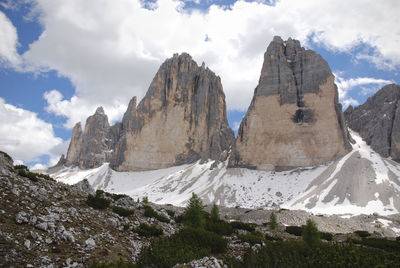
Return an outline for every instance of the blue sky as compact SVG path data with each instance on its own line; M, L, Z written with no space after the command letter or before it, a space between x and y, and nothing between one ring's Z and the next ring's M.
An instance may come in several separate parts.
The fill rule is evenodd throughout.
M314 0L300 1L292 0L270 1L219 1L199 0L195 1L81 0L68 1L56 0L0 0L0 150L6 151L18 161L33 166L42 167L54 164L62 153L66 153L73 125L79 121L83 121L102 104L112 124L120 120L130 99L134 96L142 97L161 63L174 53L187 52L200 64L204 61L222 79L228 108L228 119L232 127L236 130L250 102L261 69L263 54L275 34L285 39L290 37L300 40L304 47L314 50L326 59L335 75L341 102L344 106L361 104L385 84L400 83L400 22L396 11L400 10L399 1L346 0L324 1Z

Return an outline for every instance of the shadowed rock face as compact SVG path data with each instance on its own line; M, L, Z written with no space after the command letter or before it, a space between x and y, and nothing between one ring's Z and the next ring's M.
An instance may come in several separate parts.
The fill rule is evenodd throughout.
M343 155L352 148L347 139L347 133L345 129L334 78L327 63L321 56L310 50L306 50L300 46L299 41L290 39L284 42L280 37L274 37L264 56L264 62L261 73L259 83L254 92L254 96L247 113L240 125L234 156L230 160L230 166L242 166L260 169L287 169L295 167L315 165L333 160Z
M87 118L84 134L82 135L81 123L77 123L74 127L65 163L68 166L75 165L85 169L88 168L95 168L111 160L112 152L119 135L120 124L110 127L107 116L104 112L103 107L98 107L94 115Z
M163 63L154 78L146 95L136 107L136 98L132 99L123 118L121 135L112 160L111 165L116 170L142 170L163 168L179 164L191 162L200 159L213 159L220 160L226 158L227 153L234 142L234 135L227 122L226 113L225 96L222 89L220 78L202 64L200 68L190 55L184 53L180 55L175 55Z
M351 105L344 113L345 118L347 123L350 128L359 133L362 138L377 152L384 157L387 157L391 156L395 161L400 161L400 109L399 105L400 95L400 85L391 84L384 87L371 97L363 104L354 108Z

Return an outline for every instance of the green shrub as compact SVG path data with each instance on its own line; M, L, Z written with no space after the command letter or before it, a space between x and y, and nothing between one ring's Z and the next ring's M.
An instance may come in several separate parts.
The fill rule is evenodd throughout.
M277 218L274 212L271 212L270 217L269 225L271 230L275 230L276 229L278 225L277 220Z
M298 236L302 236L303 228L304 227L294 226L287 226L285 229L286 232L293 235Z
M96 261L95 261L88 267L91 268L135 268L140 267L136 264L135 264L123 261L124 260L119 260L118 262L104 263L100 263Z
M29 170L27 166L25 165L15 165L14 168L15 170L19 170L22 169L28 171Z
M144 205L143 207L145 211L144 212L144 216L152 218L155 218L161 222L169 223L170 221L169 219L164 216L159 214L151 207L147 205Z
M213 206L211 210L211 216L210 216L212 221L216 222L216 221L220 220L219 209L217 205L215 204L213 204Z
M149 203L148 197L146 196L144 196L142 200L143 203L145 204Z
M332 241L333 237L334 236L330 233L324 232L319 232L319 235L321 239L328 241Z
M175 216L175 212L172 210L167 209L166 211L169 216L173 218Z
M112 209L114 213L118 214L118 215L123 217L127 217L133 214L134 214L134 210L129 209L122 207L116 206L115 205Z
M266 241L266 245L261 248L257 253L250 249L244 254L243 261L239 263L235 261L226 264L232 268L234 263L237 267L399 267L400 256L399 252L387 252L378 249L366 247L362 247L350 244L323 243L319 247L312 249L306 245L303 241L278 241L274 242Z
M110 204L110 200L104 198L98 195L96 191L96 196L94 196L90 194L88 196L86 202L87 205L95 209L103 210L104 209L108 208Z
M213 232L220 235L231 235L234 231L233 227L227 222L222 220L215 221L209 220L207 220L205 225L205 229L209 231Z
M148 237L157 236L161 236L163 233L163 229L158 226L154 224L153 225L149 225L145 223L142 223L138 226L140 227L135 228L134 232L138 233L141 236Z
M204 211L203 212L204 206L200 198L194 193L192 193L192 197L190 198L187 206L185 209L183 219L183 223L188 227L199 228L203 228L205 224Z
M173 267L175 264L188 262L195 259L199 259L205 256L209 256L211 254L218 254L224 252L227 245L227 241L217 234L202 229L184 228L169 237L154 239L149 247L145 247L140 254L138 264L144 267Z
M265 234L265 240L270 241L282 241L282 238L281 238L277 236L270 236L269 234Z
M24 169L17 169L18 176L19 175L23 177L25 177L29 179L34 182L37 182L38 181L38 177L36 173L33 173Z
M353 243L384 250L390 252L399 252L400 254L400 242L398 241L390 240L383 238L364 238L361 240L352 240Z
M314 248L319 244L320 240L319 232L316 224L313 220L309 219L308 219L304 228L303 227L302 237L304 241L309 247Z
M371 236L371 235L368 231L358 230L353 233L357 234L359 237L363 238Z
M231 222L230 224L234 229L238 229L245 230L250 232L255 231L255 228L253 224L246 223L238 221L233 221L235 222Z
M257 244L262 244L263 240L263 235L259 232L253 232L251 233L244 234L240 234L239 233L238 238L244 242L247 242L252 245Z

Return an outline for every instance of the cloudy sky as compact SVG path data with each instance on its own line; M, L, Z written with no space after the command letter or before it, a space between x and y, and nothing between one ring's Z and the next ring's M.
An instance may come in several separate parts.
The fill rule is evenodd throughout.
M37 167L53 165L67 149L73 125L79 121L83 122L102 104L112 123L119 122L132 96L143 97L160 64L175 53L189 52L199 65L203 62L221 78L225 93L228 109L228 119L233 129L237 128L249 104L260 73L264 52L275 34L285 39L291 37L297 39L308 49L313 49L327 60L336 77L341 102L344 106L360 104L387 83L400 83L400 1L396 0L322 0L241 1L227 0L214 1L206 0L185 1L173 0L144 1L139 0L0 0L0 150L5 151L21 163Z

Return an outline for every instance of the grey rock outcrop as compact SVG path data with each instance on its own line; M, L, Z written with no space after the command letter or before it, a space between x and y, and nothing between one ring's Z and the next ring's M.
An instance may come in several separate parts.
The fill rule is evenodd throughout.
M350 105L344 113L347 124L350 128L359 133L361 137L365 140L368 145L377 152L384 157L392 157L395 161L400 161L400 109L399 105L400 95L400 85L391 84L384 87L373 96L367 99L365 103L354 108Z
M94 115L87 118L83 139L82 149L81 151L79 163L81 167L88 168L92 168L97 167L107 161L110 157L108 138L110 127L107 116L104 112L103 107L98 107Z
M65 163L68 166L74 165L83 168L94 168L100 166L105 162L109 162L112 156L113 149L119 136L120 128L120 123L110 127L107 116L104 112L103 107L98 107L95 114L87 118L84 132L82 136L82 128L80 122L76 124L73 130L71 139Z
M138 170L157 169L190 162L200 159L209 159L222 160L227 154L234 141L234 135L228 124L226 114L225 96L222 89L220 78L203 65L199 67L189 54L184 53L180 55L176 54L161 65L150 86L146 95L137 106L135 96L130 102L122 121L122 131L111 164L113 168L121 171L126 170Z
M347 134L341 110L341 106L338 102L338 94L334 79L328 64L321 56L312 51L302 48L299 42L290 38L285 42L279 37L274 37L264 56L264 61L258 85L254 92L254 96L247 113L241 123L238 134L234 156L230 160L230 166L242 166L260 169L289 169L294 167L311 166L331 161L347 153L351 148L347 138Z
M7 153L0 151L0 174L8 174L14 170L13 160Z
M81 123L79 121L74 127L72 133L71 139L67 153L66 161L66 165L79 165L80 154L81 152L83 142L82 131Z

